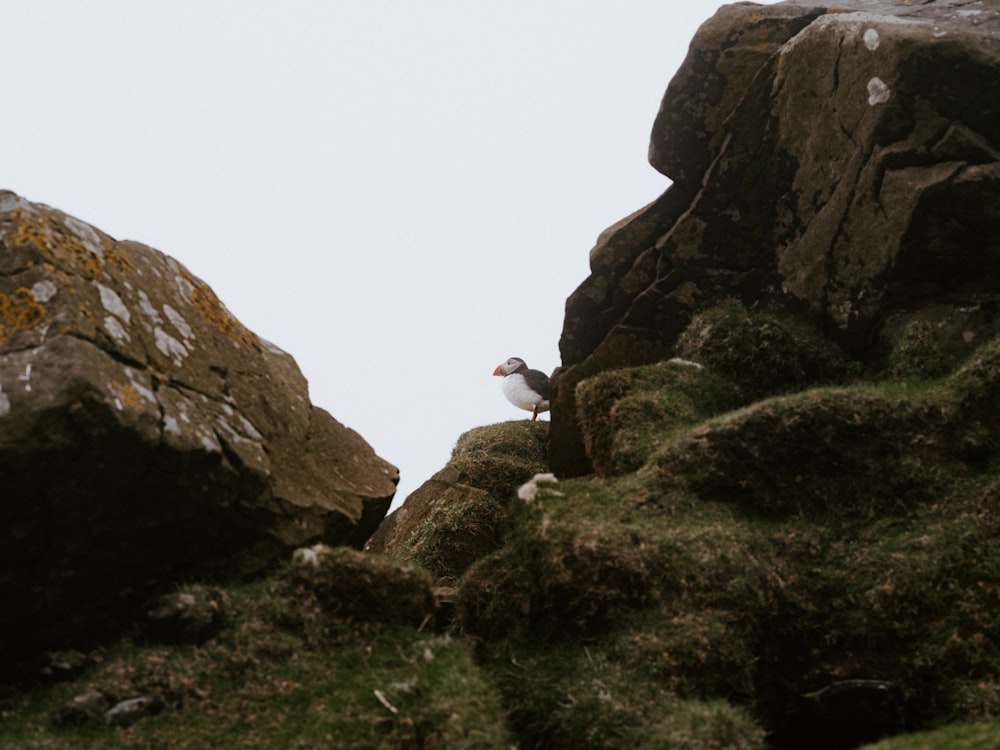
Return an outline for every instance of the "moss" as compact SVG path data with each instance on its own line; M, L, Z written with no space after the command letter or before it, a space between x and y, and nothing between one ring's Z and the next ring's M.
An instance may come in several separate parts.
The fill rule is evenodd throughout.
M867 517L904 508L933 499L955 475L964 472L961 458L952 451L945 404L930 398L908 398L891 390L858 387L841 389L821 389L765 401L709 421L664 447L655 462L663 486L682 484L703 497L724 498L764 513L819 513Z
M543 649L524 647L505 652L502 661L493 667L499 674L498 683L508 700L511 724L522 742L519 746L525 748L672 748L748 750L765 747L763 732L746 711L720 700L706 701L681 698L649 674L637 675L634 666L599 648L586 645L565 644Z
M475 428L460 436L447 466L408 497L403 509L389 516L373 537L370 548L424 566L437 578L449 583L461 575L477 560L497 549L502 543L506 526L506 507L515 495L517 487L535 474L546 471L548 423L522 420Z
M318 600L287 584L299 574L288 568L277 577L226 589L229 615L218 634L200 647L167 647L124 640L102 652L100 663L72 681L7 694L3 701L4 722L0 723L0 746L33 749L152 747L190 748L359 747L508 748L511 743L497 691L473 661L466 645L446 635L433 635L416 628L348 617L316 605ZM48 717L61 704L92 685L116 700L142 695L155 696L167 707L161 714L144 718L126 729L97 725L55 728ZM374 566L385 574L385 562L375 562Z
M473 429L460 436L448 464L462 475L464 483L484 490L494 498L504 503L510 500L519 485L531 478L534 474L545 471L547 466L548 423L517 420Z
M944 353L937 331L933 325L925 321L913 321L901 332L887 359L886 376L896 378L932 378L944 375L957 363Z
M458 578L477 560L500 546L505 524L505 507L492 496L475 494L440 508L426 518L410 532L396 556L402 560L411 561L427 569L436 579Z
M358 622L376 622L419 626L433 619L434 605L430 577L425 570L412 564L400 563L391 559L346 548L329 548L321 546L313 549L314 558L289 572L281 579L286 587L280 590L284 598L294 600L307 609L313 608L330 617Z
M828 721L802 721L803 695L849 678L877 678L899 687L901 713L882 718L914 727L926 722L996 716L995 686L1000 678L1000 626L994 617L1000 590L1000 480L990 460L972 462L954 436L966 430L965 387L992 382L992 355L984 351L978 361L947 381L916 388L897 385L821 389L772 399L683 430L653 463L632 474L605 480L586 479L560 483L558 492L531 502L513 502L506 545L471 568L460 584L457 621L461 631L477 637L513 713L528 712L514 723L525 742L537 732L561 733L544 723L545 710L533 709L545 684L558 695L580 670L575 661L549 660L549 654L586 644L590 659L612 663L621 680L668 693L680 700L745 707L782 747L813 746L834 729ZM577 717L569 706L547 708L577 726L562 746L616 737L617 725L591 700ZM508 676L510 658L523 665L529 654L538 654L538 686Z
M1000 733L1000 724L993 722L955 724L929 731L905 735L864 746L863 750L992 750L997 747L997 738Z
M677 429L734 407L737 403L737 394L733 386L706 370L678 363L663 362L652 365L604 372L578 384L576 390L579 423L588 455L599 477L634 472L648 459L665 439Z
M838 350L814 331L792 321L784 321L763 312L748 311L735 301L708 309L696 315L677 341L676 349L678 356L698 362L737 387L744 403L775 394L797 390L819 382L840 380L849 370L849 364Z

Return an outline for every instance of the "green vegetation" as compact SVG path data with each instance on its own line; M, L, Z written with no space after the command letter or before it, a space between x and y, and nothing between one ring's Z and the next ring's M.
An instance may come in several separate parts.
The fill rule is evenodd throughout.
M996 750L1000 736L1000 723L990 722L961 724L944 727L933 731L916 733L885 740L871 745L866 745L862 750Z
M126 639L76 680L9 697L1 704L0 745L33 748L304 746L414 748L683 748L687 750L848 749L894 735L871 750L994 748L1000 705L1000 416L1000 342L989 342L957 369L936 379L894 378L865 384L830 383L824 357L776 355L771 364L794 362L750 403L732 371L667 363L603 373L578 385L580 422L599 475L544 485L521 499L515 488L545 469L547 425L523 421L478 428L462 436L449 463L397 528L396 560L339 549L319 554L318 566L288 567L264 581L225 589L227 617L215 635L200 646L172 647ZM157 694L166 710L126 728L52 726L51 712L90 685L117 698ZM775 343L801 340L759 317L728 307L694 322L703 352L722 365L739 359L702 330L710 321L734 347L765 324ZM455 597L453 619L434 607L433 590L444 582Z
M438 580L454 581L483 555L500 547L506 530L506 509L518 486L536 474L546 470L548 422L530 422L525 419L472 429L460 436L447 466L408 498L406 514L390 516L385 529L380 531L373 540L373 547L403 560L423 566Z
M640 468L660 445L680 428L686 427L738 405L738 393L729 382L702 368L680 363L663 362L643 367L607 371L580 383L576 391L578 415L587 451L599 476L613 476L632 472Z
M956 373L937 381L901 380L851 386L823 384L729 410L739 399L716 371L666 363L603 373L577 386L581 425L600 477L567 481L532 502L514 502L506 544L467 572L459 590L457 629L480 639L480 659L502 690L513 728L526 747L628 747L661 741L663 746L704 747L741 746L714 733L734 726L744 745L778 747L850 747L883 734L949 722L987 720L1000 715L1000 544L1000 466L993 458L1000 423L992 415L1000 377L1000 342L987 344ZM886 685L886 701L854 728L863 704L846 720L817 703L824 689L853 682ZM687 724L688 740L664 740L658 732L688 709L722 723ZM630 721L646 708L665 723ZM778 392L795 379L782 376L766 390ZM704 350L727 363L714 342Z
M818 382L840 381L854 369L841 352L818 333L789 319L781 320L767 313L755 310L749 311L735 300L708 309L696 315L678 340L676 350L680 357L698 362L715 374L731 383L745 403L772 395L796 390Z
M226 623L217 635L201 646L168 647L128 638L108 648L97 665L71 681L7 696L1 705L0 747L28 749L95 748L284 748L307 747L346 748L384 747L500 748L510 744L498 696L461 641L430 629L378 621L393 610L393 600L403 589L423 590L429 583L425 573L377 558L374 566L350 550L338 550L321 559L319 567L288 567L265 581L226 588ZM77 726L54 727L50 717L63 703L91 686L118 700L140 695L157 696L165 709L126 728L107 727L98 722ZM377 570L383 581L359 599L338 582L359 572ZM367 582L355 578L355 594Z

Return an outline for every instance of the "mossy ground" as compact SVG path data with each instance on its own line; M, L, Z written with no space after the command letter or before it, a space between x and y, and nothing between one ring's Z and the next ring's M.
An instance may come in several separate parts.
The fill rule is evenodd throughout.
M370 546L400 559L422 565L439 581L452 582L462 575L472 563L501 545L506 531L507 519L506 509L518 486L547 468L548 423L524 419L475 428L460 436L447 466L407 498L405 513L396 513L386 518L385 528L376 533Z
M338 552L340 578L287 570L264 582L230 589L231 613L220 633L200 647L168 648L125 641L76 681L5 699L0 744L21 747L295 747L674 748L799 748L844 750L886 735L924 729L933 731L886 741L878 750L994 747L1000 704L1000 448L1000 343L992 342L940 379L906 379L898 369L888 381L849 385L777 379L771 395L735 409L743 398L719 372L658 365L606 374L580 385L589 444L607 460L605 475L544 485L532 500L518 499L515 486L544 467L546 427L525 422L479 428L461 437L448 467L468 500L424 517L397 569L381 557L362 561ZM88 684L120 697L159 690L169 709L127 729L50 727L49 712ZM442 571L454 573L458 589L450 636L430 632L428 591ZM818 701L827 689L885 685L884 704L848 704L846 713ZM446 545L486 519L501 531L451 569Z
M612 476L636 471L664 441L678 430L739 405L739 394L732 384L704 368L680 363L662 362L642 367L608 371L579 383L576 393L580 425L588 455L598 476Z
M461 641L430 629L355 618L346 606L333 613L324 603L324 587L315 587L315 573L289 567L270 579L226 589L227 615L224 627L202 646L170 647L127 638L107 648L98 664L71 681L3 694L0 747L32 749L93 748L284 748L307 747L352 748L503 748L510 744L499 696ZM141 695L156 695L167 708L124 729L94 725L54 727L49 717L61 704L89 687L96 687L119 700ZM366 618L389 607L373 607L370 598L359 610ZM376 695L376 689L395 712Z
M926 732L921 732L885 740L866 746L861 750L993 750L998 747L998 738L1000 738L1000 722L980 722L953 725Z
M1000 715L1000 467L997 421L988 407L1000 382L1000 344L991 342L946 378L843 385L821 384L726 411L726 389L701 371L663 364L603 374L579 385L581 421L591 449L605 461L605 477L566 481L530 502L514 501L505 545L468 571L459 590L457 629L480 640L480 662L495 676L522 747L674 747L849 748L883 735L956 722L989 721ZM888 700L859 722L861 707L845 718L815 701L824 687L866 683L886 686ZM617 418L618 409L637 395L653 406L630 421ZM716 718L699 724L690 715Z

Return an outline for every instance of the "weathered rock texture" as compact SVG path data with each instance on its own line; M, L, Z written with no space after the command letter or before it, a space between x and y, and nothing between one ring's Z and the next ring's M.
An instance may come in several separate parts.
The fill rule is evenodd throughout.
M312 538L361 546L385 514L395 490L398 470L377 456L361 437L309 402L306 382L292 358L240 325L207 286L176 261L137 242L119 241L60 211L0 191L0 507L0 655L29 641L59 640L116 613L114 604L183 574L246 573Z
M459 437L448 464L407 497L403 505L387 517L370 539L367 549L406 561L420 564L432 573L439 584L447 585L459 577L476 561L499 547L502 541L505 511L518 486L537 473L545 470L548 423L517 420L471 430Z
M914 322L930 323L941 335L943 351L962 356L997 332L1000 274L1000 10L990 3L945 2L905 3L849 0L830 7L794 3L726 5L697 32L684 64L670 84L652 131L650 162L674 182L662 197L603 233L591 254L591 276L570 296L560 345L563 365L554 375L550 464L562 477L590 471L577 424L574 387L583 378L607 369L661 360L672 354L677 338L697 312L728 298L787 317L824 333L856 360L871 364Z

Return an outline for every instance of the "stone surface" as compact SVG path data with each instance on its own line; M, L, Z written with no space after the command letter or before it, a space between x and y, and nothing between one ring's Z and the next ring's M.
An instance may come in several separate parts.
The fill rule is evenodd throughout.
M699 29L681 68L668 87L650 139L650 162L674 182L662 197L603 233L591 254L591 274L569 298L560 346L563 364L554 374L550 466L561 477L589 472L577 422L574 387L581 379L611 368L651 362L671 357L676 339L697 312L727 299L799 319L866 364L893 346L894 337L915 321L940 327L948 352L959 357L997 333L1000 267L1000 10L988 3L936 2L918 4L848 0L829 7L788 2L765 6L748 3L725 6Z
M175 260L137 242L115 240L82 221L9 192L0 192L0 521L0 656L32 643L73 641L126 611L145 594L183 575L240 574L256 570L310 539L361 546L386 513L399 475L359 435L310 403L306 381L291 356L253 334L234 318L208 286Z
M516 495L518 486L545 469L548 423L516 420L470 430L459 437L448 464L407 497L404 503L387 517L370 539L366 549L420 565L430 571L439 584L448 586L476 561L495 550L501 544L507 506Z
M111 699L99 689L91 687L71 698L52 713L50 717L52 723L56 726L75 726L102 721L105 713L111 705Z
M393 557L416 560L438 577L451 578L459 576L476 560L498 547L503 514L503 505L492 499L488 492L471 484L475 478L447 465L409 495L401 507L388 516L369 541L366 549Z
M323 617L342 622L396 624L422 628L433 623L435 615L435 601L429 574L417 565L398 563L385 557L345 548L331 548L320 544L309 549L297 551L294 561L298 567L286 583L288 593L306 609L321 612Z
M220 590L203 590L201 591L185 591L162 595L147 614L147 630L152 637L168 643L201 643L213 634L220 625L224 616L225 597Z
M144 717L160 713L165 707L163 701L154 697L140 696L121 701L117 703L103 714L104 723L109 726L122 727L128 727Z

